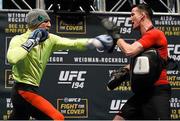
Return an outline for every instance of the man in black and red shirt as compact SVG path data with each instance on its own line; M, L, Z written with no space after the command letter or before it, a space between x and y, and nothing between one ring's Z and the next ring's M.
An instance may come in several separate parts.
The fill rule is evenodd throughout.
M167 73L165 68L163 68L157 80L154 82L152 87L145 90L137 91L136 93L136 88L134 84L139 80L133 80L134 82L133 83L131 79L131 84L132 90L134 94L125 104L122 108L120 112L114 118L114 120L120 120L124 119L129 120L162 120L166 119L166 120L170 119L170 102L169 102L171 95L171 90L169 82L167 79ZM117 44L125 55L128 56L132 57L132 59L139 55L141 53L151 48L156 48L157 51L162 59L167 60L168 56L168 52L167 47L168 44L165 36L163 32L154 27L151 19L152 15L152 12L148 5L144 4L138 4L140 5L133 6L131 12L131 17L133 29L136 29L140 31L141 37L140 39L131 44L127 43L123 38L118 39ZM131 66L127 66L127 68L131 70ZM140 80L146 83L146 79L144 80Z

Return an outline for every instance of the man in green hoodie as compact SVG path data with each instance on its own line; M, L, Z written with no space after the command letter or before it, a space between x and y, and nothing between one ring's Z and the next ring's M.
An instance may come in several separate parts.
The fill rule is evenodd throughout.
M100 35L94 38L88 39L87 38L75 39L72 40L68 38L64 38L53 34L48 32L51 26L50 19L49 15L43 10L39 9L35 9L30 11L27 15L27 20L28 28L27 32L20 35L14 36L10 42L8 50L7 55L8 62L12 65L12 71L13 77L15 81L14 85L12 89L12 95L13 111L9 119L13 119L17 120L21 119L24 120L28 120L31 116L37 119L43 120L47 119L60 120L64 120L64 116L48 101L46 99L39 95L38 90L42 76L49 58L53 51L62 50L66 49L84 51L88 49L95 49L106 50L110 49L113 44L113 39L108 35Z

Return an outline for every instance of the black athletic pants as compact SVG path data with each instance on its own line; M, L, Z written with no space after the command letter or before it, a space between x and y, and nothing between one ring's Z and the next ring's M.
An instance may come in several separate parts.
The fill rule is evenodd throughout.
M51 119L56 120L64 120L64 116L48 101L44 98L38 94L38 87L31 85L20 83L15 83L12 89L12 94L11 98L13 105L13 111L10 116L9 119L12 120L28 120L30 117L31 116L36 119L41 120L47 120Z
M160 85L162 86L157 86L153 89L148 92L144 92L140 94L136 94L129 99L122 108L120 114L124 119L131 120L170 120L170 106L171 90L170 85Z

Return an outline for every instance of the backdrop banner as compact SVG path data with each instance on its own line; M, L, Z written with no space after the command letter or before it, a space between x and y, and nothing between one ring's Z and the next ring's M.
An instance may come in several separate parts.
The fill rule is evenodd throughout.
M43 76L40 88L40 93L54 105L58 110L64 114L66 119L89 120L111 120L116 113L117 113L132 94L129 80L127 80L118 87L111 91L107 87L107 83L110 78L109 76L112 70L116 69L130 63L130 58L126 57L116 45L113 53L109 53L97 50L89 50L85 52L79 52L67 50L60 50L52 53ZM130 43L137 40L140 36L138 32L132 30L132 27L129 13L125 14L117 13L119 14L91 14L87 16L77 15L72 15L56 14L49 12L52 26L50 32L60 36L75 38L92 38L98 35L108 33L101 24L99 18L107 18L119 27L119 32L126 41ZM14 82L12 77L11 66L7 61L6 55L10 40L14 36L26 32L27 28L26 19L27 11L0 11L1 16L0 25L0 98L0 120L7 120L12 110L12 103L10 97L10 92ZM153 21L155 26L164 32L168 40L168 50L171 58L173 58L180 67L180 16L172 15L158 15L160 14L154 16ZM171 105L171 119L180 119L180 74L179 70L168 70L168 78L172 87L172 96L170 101Z

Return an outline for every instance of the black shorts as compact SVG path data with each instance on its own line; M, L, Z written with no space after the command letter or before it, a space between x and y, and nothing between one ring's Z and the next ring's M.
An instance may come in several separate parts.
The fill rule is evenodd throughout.
M131 120L160 120L158 119L165 120L170 120L170 103L171 93L171 89L170 85L159 85L161 86L157 86L153 89L148 92L139 94L136 94L129 99L122 108L121 110L121 114L120 114L124 119Z

